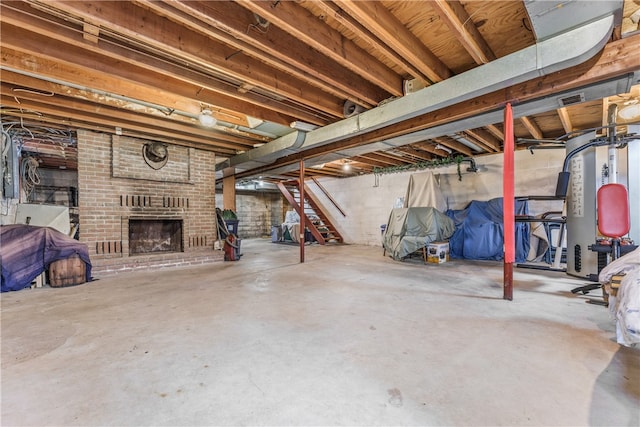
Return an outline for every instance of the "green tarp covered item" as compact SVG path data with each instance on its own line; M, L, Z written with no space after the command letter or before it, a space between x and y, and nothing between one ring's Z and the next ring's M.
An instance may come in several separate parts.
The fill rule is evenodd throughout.
M404 200L404 208L417 207L434 207L444 213L447 209L446 200L441 191L438 183L432 172L428 172L418 173L410 175L406 193Z
M383 237L383 245L386 251L394 260L399 260L435 241L443 241L452 236L455 230L454 221L433 207L413 207L411 208L398 208L392 209Z

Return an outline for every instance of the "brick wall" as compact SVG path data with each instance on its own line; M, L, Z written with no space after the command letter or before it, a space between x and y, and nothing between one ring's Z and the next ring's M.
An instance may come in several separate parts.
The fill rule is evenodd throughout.
M79 194L80 240L88 245L95 274L153 267L157 268L217 261L222 259L223 253L212 249L216 238L215 215L215 153L174 145L168 145L169 159L165 166L157 170L151 168L143 159L142 148L147 141L139 139L82 130L78 130L78 182ZM129 255L128 228L128 219L181 219L183 226L182 241L183 252Z

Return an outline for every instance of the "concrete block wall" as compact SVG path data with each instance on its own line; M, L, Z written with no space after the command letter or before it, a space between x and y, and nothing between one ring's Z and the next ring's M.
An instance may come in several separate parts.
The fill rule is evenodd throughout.
M236 193L236 213L239 219L238 230L238 237L243 238L256 238L270 235L272 225L279 225L283 222L282 213L283 199L280 193L262 191L262 192ZM222 208L222 192L216 194L216 205Z
M189 265L191 261L198 263L222 259L222 252L212 250L216 238L215 213L215 155L211 152L178 146L169 145L169 160L163 169L155 170L147 165L142 156L142 146L149 141L84 130L78 130L78 169L80 240L87 244L95 271L120 271L151 266ZM129 256L128 231L128 220L132 217L139 219L183 219L183 252L136 255Z
M312 181L308 184L344 237L346 243L380 246L381 242L380 226L387 223L390 212L397 199L405 196L410 174L417 172L407 172L381 175L376 178L373 174L340 179L336 178L323 178L319 180L346 213L346 217L342 216L321 192ZM462 181L458 180L456 165L430 170L439 177L441 189L450 209L463 209L471 200L487 200L502 196L503 154L480 156L476 160L479 171L475 173L465 172L468 162L461 165ZM532 155L529 151L522 150L515 152L515 196L540 195L554 195L557 176L561 169L565 154L565 150L538 150ZM550 211L562 210L563 201L539 202L531 201L529 205L532 215Z

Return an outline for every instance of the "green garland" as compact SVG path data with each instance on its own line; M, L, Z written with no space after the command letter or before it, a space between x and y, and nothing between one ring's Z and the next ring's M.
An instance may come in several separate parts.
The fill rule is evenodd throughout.
M392 173L402 172L410 170L418 170L430 168L434 168L453 165L455 163L457 166L457 172L459 181L461 181L462 177L460 165L465 157L459 155L454 157L449 157L427 161L424 161L413 164L386 167L382 168L376 167L373 168L373 174L378 175Z

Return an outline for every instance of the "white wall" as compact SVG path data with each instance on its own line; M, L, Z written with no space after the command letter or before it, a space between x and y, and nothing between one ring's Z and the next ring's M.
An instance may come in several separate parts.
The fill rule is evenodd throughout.
M372 245L381 245L380 226L386 223L396 200L405 195L410 175L416 171L381 175L377 178L372 174L340 179L336 178L324 178L319 180L346 214L344 218L312 181L306 183L317 196L345 239L345 243ZM502 196L503 154L476 157L478 172L474 173L466 172L469 162L461 164L462 181L458 180L456 165L430 170L439 177L440 185L450 209L463 209L471 200L487 200ZM515 152L515 196L544 195L549 196L554 194L557 176L561 169L565 154L565 150L538 150L532 155L529 151L522 150ZM531 214L537 214L552 210L561 211L563 205L561 201L543 202L530 200L529 207Z

